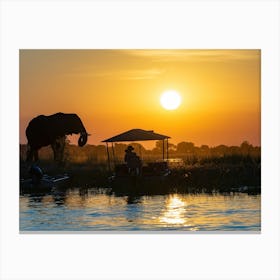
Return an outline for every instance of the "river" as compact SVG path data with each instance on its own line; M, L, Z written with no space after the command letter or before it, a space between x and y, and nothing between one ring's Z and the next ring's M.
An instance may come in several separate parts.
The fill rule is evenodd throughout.
M65 193L57 193L45 195L24 195L20 196L20 217L19 226L21 232L52 231L124 231L163 231L167 232L174 231L200 231L204 232L211 231L217 232L224 231L261 231L261 195L256 195L238 194L224 195L214 194L216 195L198 194L194 195L188 194L178 194L147 196L116 196L109 194L104 190L96 189L92 188L85 191L74 189L69 190Z

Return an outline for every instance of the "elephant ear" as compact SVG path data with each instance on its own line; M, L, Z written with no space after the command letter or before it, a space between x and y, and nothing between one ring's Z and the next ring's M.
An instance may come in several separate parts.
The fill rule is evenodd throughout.
M78 141L78 145L81 147L85 145L87 143L87 139L88 137L87 133L83 134L85 133L81 134Z

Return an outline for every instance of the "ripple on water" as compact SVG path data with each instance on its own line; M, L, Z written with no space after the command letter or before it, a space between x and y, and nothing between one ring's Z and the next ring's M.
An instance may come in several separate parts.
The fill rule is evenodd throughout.
M94 231L98 230L129 231L235 231L260 231L261 226L260 217L260 195L256 196L240 195L229 196L217 195L183 195L175 194L171 195L145 196L135 198L126 196L120 197L116 197L103 192L98 192L90 189L86 194L82 194L77 190L73 190L63 195L34 197L28 196L20 196L20 231Z

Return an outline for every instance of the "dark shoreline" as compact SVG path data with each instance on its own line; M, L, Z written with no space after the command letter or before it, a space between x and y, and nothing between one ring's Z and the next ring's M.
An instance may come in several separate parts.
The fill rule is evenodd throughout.
M203 193L211 194L214 193L237 193L261 194L261 166L250 162L237 164L214 164L194 165L177 168L171 168L171 173L167 177L162 179L138 178L128 178L128 180L121 180L111 183L108 178L113 175L113 171L108 171L106 164L87 164L89 163L79 164L72 163L64 166L60 166L49 161L45 162L41 161L40 166L45 173L52 176L66 173L70 176L70 180L68 184L67 188L79 188L85 190L89 188L112 188L112 192L119 194L155 195L158 194L183 193L192 193L190 194ZM21 161L20 168L20 175L21 179L29 178L28 170L29 165Z

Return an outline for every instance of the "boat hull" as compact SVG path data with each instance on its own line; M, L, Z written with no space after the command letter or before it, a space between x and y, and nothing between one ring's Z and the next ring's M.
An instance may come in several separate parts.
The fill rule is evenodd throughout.
M45 193L52 192L58 190L60 190L68 186L69 181L70 177L67 175L60 175L55 177L45 176L39 181L41 182L35 183L31 180L33 179L27 179L21 180L20 185L20 192L21 194L30 193Z
M112 176L109 180L109 185L111 188L113 193L118 194L126 194L128 195L132 193L135 194L147 195L152 194L157 194L166 193L167 189L173 190L170 183L170 179L169 174L158 176Z

